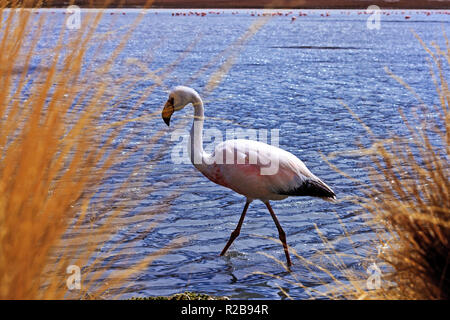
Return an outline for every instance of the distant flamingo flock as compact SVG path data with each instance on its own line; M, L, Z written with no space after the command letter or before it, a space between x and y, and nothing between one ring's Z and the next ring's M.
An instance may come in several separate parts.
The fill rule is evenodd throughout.
M241 11L223 11L181 11L171 12L171 16L196 16L201 17L225 14L238 15L246 14L252 16L290 17L291 23L296 21L298 17L314 16L316 15L324 18L331 17L337 13L337 11L312 10L308 10L308 12L302 11L295 12L293 11L284 12L279 11L273 12L247 11L249 10ZM381 10L380 14L387 16L395 15L402 16L406 20L411 19L413 13L424 16L441 15L450 15L450 11L435 10L433 11L419 11L409 10L405 11L395 10ZM370 15L374 13L364 10L360 11L352 10L343 11L339 11L339 15ZM111 15L126 15L128 12L116 10L108 13ZM62 10L61 14L70 14ZM39 11L35 11L34 14L39 14ZM52 11L51 14L57 13L56 11ZM157 15L158 11L152 12Z

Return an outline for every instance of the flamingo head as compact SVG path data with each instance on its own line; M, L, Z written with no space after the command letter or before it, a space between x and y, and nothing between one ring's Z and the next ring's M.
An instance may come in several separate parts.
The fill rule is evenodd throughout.
M182 86L177 86L171 91L162 111L162 117L165 123L169 126L171 117L174 112L182 109L190 103L195 103L200 100L198 93L193 89L188 87Z

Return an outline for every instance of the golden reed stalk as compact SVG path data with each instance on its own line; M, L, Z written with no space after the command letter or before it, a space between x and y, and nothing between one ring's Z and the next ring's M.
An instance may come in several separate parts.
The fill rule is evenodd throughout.
M431 79L434 83L439 104L431 106L426 105L415 91L399 77L386 69L387 73L412 93L420 104L416 109L409 112L415 116L408 118L403 111L399 110L408 133L407 137L389 136L382 139L375 137L372 131L351 109L346 106L349 111L366 130L373 143L369 148L362 147L358 150L345 152L346 154L361 155L368 159L368 182L364 182L353 177L332 164L330 160L340 154L334 153L324 157L330 166L349 180L360 185L360 190L363 196L351 199L345 198L341 201L350 200L358 205L367 223L377 235L374 245L378 248L378 256L364 255L356 248L352 237L358 234L358 229L349 233L344 223L336 216L342 226L343 236L330 242L316 226L316 231L322 239L325 249L317 251L309 260L292 250L301 265L309 271L310 281L316 281L319 289L304 284L304 279L291 272L292 280L266 273L258 273L272 277L299 287L312 298L347 299L450 299L450 184L449 180L450 132L450 94L447 80L450 68L450 44L444 33L447 48L441 49L434 41L429 48L416 34L418 40L430 57L429 62ZM359 260L365 269L377 264L379 281L368 285L371 277L369 273L356 271L346 265L344 258ZM339 241L344 241L353 247L355 254L338 252L335 248ZM280 286L279 288L288 298L290 294ZM284 263L271 256L274 260L287 269ZM322 280L324 275L328 275L329 281Z
M0 0L0 299L49 299L99 297L108 289L124 282L129 276L146 267L155 258L166 251L144 257L132 267L109 276L99 284L96 280L103 274L104 258L96 256L100 245L109 239L116 228L124 206L119 204L99 217L96 225L86 223L87 217L94 212L94 205L90 203L97 187L109 173L113 166L127 159L121 153L124 143L114 148L113 142L120 132L120 122L109 126L99 125L99 119L111 106L113 99L121 101L114 93L115 89L126 98L129 92L123 92L124 84L132 82L126 88L131 91L136 81L130 77L119 80L109 76L109 72L132 30L140 22L138 18L110 55L108 60L94 70L87 68L85 62L85 53L90 49L101 51L103 44L102 37L95 32L102 16L102 11L85 15L80 29L72 32L69 38L64 36L66 30L62 27L55 46L46 50L47 56L37 51L37 46L49 21L41 11L38 19L34 14L36 9L25 9L16 2L9 3ZM83 267L82 289L69 292L66 282L68 277L67 268L70 264ZM32 70L31 60L38 54L48 58ZM125 182L115 193L116 195L127 187ZM141 94L148 97L154 87ZM144 219L141 213L130 220Z
M118 56L124 47L131 33L143 18L142 13L120 39L119 43L105 61L86 61L86 52L104 53L104 44L115 31L98 34L96 30L102 17L102 11L84 14L80 30L72 31L70 37L65 36L66 29L62 28L55 45L42 51L36 49L51 21L42 11L37 16L34 1L22 4L0 0L0 299L120 298L132 282L132 277L141 271L146 270L151 262L182 241L177 240L151 254L138 258L119 271L111 267L116 261L130 257L129 247L120 243L103 252L103 247L120 228L141 225L138 237L144 237L160 220L157 215L168 211L173 200L181 193L183 188L178 187L169 192L160 205L127 215L136 205L136 199L117 200L123 194L136 194L132 189L137 187L146 198L157 188L144 181L153 168L134 167L126 180L113 190L98 192L97 188L115 169L115 165L122 163L135 151L155 152L153 161L158 162L171 144L166 144L153 150L164 132L156 131L145 144L125 149L128 139L118 145L114 143L124 125L134 122L160 121L160 104L146 115L136 117L134 113L164 81L190 50L186 49L172 64L154 71L135 59L126 62L139 69L140 76L127 75L119 79L110 73ZM225 52L229 55L221 66L216 56L188 81L193 81L204 71L217 68L212 74L207 93L217 87L230 67L235 56L233 49ZM81 270L81 289L69 290L67 284L69 266L79 266ZM134 107L127 111L124 119L114 119L107 114L128 99L138 99ZM235 45L239 49L263 24L259 18ZM138 92L134 90L140 80L155 83ZM48 57L32 70L31 61L38 55ZM182 177L175 176L166 183L167 187ZM186 121L181 121L175 127L186 125ZM93 202L93 198L106 200ZM145 7L152 5L150 0Z
M378 144L371 155L372 165L370 169L371 177L371 187L367 192L367 197L362 200L362 207L370 213L372 225L382 224L387 232L380 234L380 241L386 249L381 252L380 258L391 267L392 271L383 276L391 284L382 286L373 292L366 293L366 297L372 297L380 299L450 299L450 168L449 164L450 148L450 96L447 79L450 66L450 46L446 37L446 47L444 51L433 41L431 50L416 34L417 38L430 57L430 75L435 86L439 104L431 106L425 105L414 91L402 80L388 71L391 76L413 93L421 104L414 119L408 119L401 110L402 117L411 139L396 137L388 144Z

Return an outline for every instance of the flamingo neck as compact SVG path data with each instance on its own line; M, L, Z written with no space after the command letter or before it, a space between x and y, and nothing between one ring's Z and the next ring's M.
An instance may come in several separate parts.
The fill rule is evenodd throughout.
M194 96L192 103L194 107L194 118L190 133L190 144L188 148L190 159L194 166L198 167L204 164L204 159L207 155L205 153L203 149L203 133L204 111L203 102L199 96Z

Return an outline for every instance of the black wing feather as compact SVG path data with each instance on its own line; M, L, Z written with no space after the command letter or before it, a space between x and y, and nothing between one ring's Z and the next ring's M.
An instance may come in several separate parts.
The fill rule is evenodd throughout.
M295 188L290 190L276 192L281 195L294 196L310 196L324 198L328 198L335 199L335 194L333 190L320 180L312 179L305 179L299 186Z

